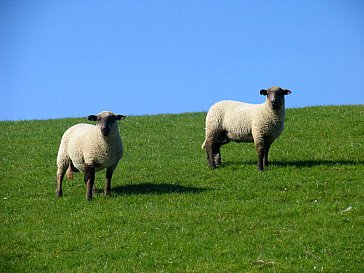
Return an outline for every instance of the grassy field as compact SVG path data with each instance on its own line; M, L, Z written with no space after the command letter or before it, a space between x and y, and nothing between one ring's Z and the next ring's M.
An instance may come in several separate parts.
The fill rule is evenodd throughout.
M73 181L65 180L62 199L55 198L56 178L56 157L61 136L68 127L85 119L71 119L35 121L0 122L0 211L1 229L0 272L364 272L364 106L313 107L287 110L285 133L272 145L270 156L272 165L260 174L256 168L256 156L253 144L229 144L222 148L223 168L212 171L208 168L205 153L200 148L204 138L204 125L205 113L192 113L176 115L130 116L119 125L125 148L124 156L114 174L111 197L103 197L104 171L96 174L96 184L100 190L91 203L85 200L86 189L81 174L76 174Z

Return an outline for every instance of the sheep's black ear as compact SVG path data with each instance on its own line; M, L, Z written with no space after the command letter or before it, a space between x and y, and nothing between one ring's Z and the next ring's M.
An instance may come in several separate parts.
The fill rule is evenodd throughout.
M92 121L96 121L97 120L97 116L95 115L89 115L88 118L88 120Z
M288 95L291 94L291 91L287 89L283 89L283 93L284 95Z
M125 119L125 116L123 115L117 115L116 118L116 120L120 120Z
M265 95L265 97L268 93L268 91L264 89L260 90L260 95Z

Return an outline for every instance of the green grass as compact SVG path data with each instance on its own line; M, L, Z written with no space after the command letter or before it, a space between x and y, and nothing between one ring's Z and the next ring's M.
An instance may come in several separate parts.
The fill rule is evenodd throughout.
M100 190L91 203L85 200L86 191L81 174L76 174L73 181L65 180L63 188L64 198L55 198L56 178L56 157L61 136L68 127L84 120L74 119L35 121L0 122L0 215L1 225L0 272L308 272L364 272L364 106L313 107L287 110L285 133L272 145L270 156L272 165L262 173L257 172L254 144L230 144L222 147L223 167L213 171L208 168L205 153L199 149L204 139L204 125L205 113L192 113L177 115L131 116L120 123L125 149L124 156L114 174L111 197L104 197L101 190L104 184L104 171L96 174L96 184Z

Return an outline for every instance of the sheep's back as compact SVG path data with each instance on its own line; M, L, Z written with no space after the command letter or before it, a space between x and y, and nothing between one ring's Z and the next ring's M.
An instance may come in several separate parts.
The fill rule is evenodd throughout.
M222 131L226 132L226 136L230 141L243 142L249 142L253 141L252 132L252 120L256 109L260 107L259 105L246 103L237 101L224 100L226 101L221 101L215 104L210 108L207 119L207 122L213 130Z

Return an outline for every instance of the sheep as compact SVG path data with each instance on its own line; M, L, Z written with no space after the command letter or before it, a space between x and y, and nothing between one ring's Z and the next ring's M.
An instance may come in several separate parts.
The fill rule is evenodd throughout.
M206 117L206 132L205 140L201 147L206 149L208 164L213 170L221 165L221 158L220 147L230 142L254 142L256 149L258 160L257 166L259 171L263 171L264 167L268 165L268 153L272 143L282 132L284 128L285 110L285 101L284 96L290 94L291 90L279 88L277 85L267 89L260 90L260 94L266 96L265 102L261 104L252 104L235 101L220 101L213 105L209 110Z
M62 183L65 173L69 179L73 179L73 172L81 171L85 173L84 177L84 181L87 187L86 200L92 200L92 191L97 191L94 184L95 176L95 172L106 168L106 181L104 190L104 194L107 195L111 192L111 178L116 167L123 154L123 146L116 121L124 119L124 115L116 115L109 111L104 111L96 115L89 115L87 120L96 121L96 125L80 123L71 127L63 134L59 148L57 159L57 186L56 193L57 197L62 197Z

